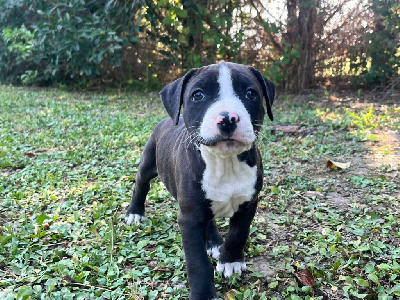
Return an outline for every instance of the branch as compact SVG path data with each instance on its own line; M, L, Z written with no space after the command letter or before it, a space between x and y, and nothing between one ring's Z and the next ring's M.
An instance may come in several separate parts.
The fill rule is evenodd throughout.
M268 35L270 40L275 47L280 51L283 51L282 45L277 41L275 36L274 36L270 30L265 30L264 28L264 30L267 34ZM254 7L257 13L257 17L260 22L263 23L263 19L261 15L261 12L259 12L256 5L255 4L253 0L250 0L251 5ZM263 10L265 10L264 6L261 3L262 9ZM280 24L282 24L281 22Z
M257 9L259 7L256 5L255 4L253 0L250 0L250 1L252 5L256 10L258 18L262 20L260 21L263 21L262 16L261 16L263 12L265 12L273 19L275 23L278 23L280 27L283 27L284 25L284 23L279 20L270 13L269 12L266 8L262 3L261 1L257 1L257 3L261 8L261 10L259 13Z
M335 8L333 12L332 12L328 15L327 19L324 20L323 25L326 26L329 21L336 15L336 13L342 9L344 5L344 2L341 3Z

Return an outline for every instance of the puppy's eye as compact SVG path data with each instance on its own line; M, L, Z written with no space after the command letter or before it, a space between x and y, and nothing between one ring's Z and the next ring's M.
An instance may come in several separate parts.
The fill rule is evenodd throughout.
M256 100L258 99L258 95L256 91L252 89L249 89L246 93L246 98L250 100Z
M200 101L204 99L205 97L204 93L200 91L195 91L192 95L192 100L195 101Z

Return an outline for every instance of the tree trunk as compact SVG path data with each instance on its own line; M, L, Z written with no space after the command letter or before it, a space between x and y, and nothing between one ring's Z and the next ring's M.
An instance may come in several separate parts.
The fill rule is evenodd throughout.
M297 86L299 90L303 90L312 87L314 83L313 40L314 42L314 26L316 19L316 0L300 0L299 14L298 23L299 27L300 47L300 55L298 73L298 79Z
M288 47L285 54L289 59L287 66L286 88L294 92L298 92L311 87L314 83L314 65L313 56L314 27L316 20L317 0L287 0L288 21L287 22L287 32L285 38Z
M294 84L297 80L297 67L298 63L296 58L290 56L291 51L296 50L298 43L298 28L297 24L298 20L297 14L298 0L287 0L287 5L286 3L288 15L287 24L287 31L285 37L285 43L284 47L285 51L284 55L287 55L291 58L286 66L286 74L287 74L285 82L285 88L289 90L293 90Z

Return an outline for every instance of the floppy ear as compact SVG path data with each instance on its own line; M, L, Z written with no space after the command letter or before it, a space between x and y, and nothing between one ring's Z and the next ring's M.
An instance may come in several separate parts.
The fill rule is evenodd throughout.
M197 69L192 69L182 77L169 84L162 89L160 93L161 99L165 108L172 119L175 123L176 126L179 121L180 110L183 103L183 96L186 84L195 71Z
M262 75L258 70L251 66L249 66L250 71L254 74L261 85L263 90L264 96L266 98L267 114L271 121L273 121L272 107L275 96L275 85L269 80Z

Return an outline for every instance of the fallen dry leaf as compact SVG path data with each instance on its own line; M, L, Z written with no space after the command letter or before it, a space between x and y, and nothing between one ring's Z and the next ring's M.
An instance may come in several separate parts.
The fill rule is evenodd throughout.
M350 167L351 163L351 162L344 163L338 162L333 161L329 159L327 159L327 167L331 169L346 169Z
M298 133L300 129L301 126L297 125L276 125L273 127L276 131L280 131L284 133Z
M153 271L169 272L174 270L173 269L169 267L165 266L158 266L154 268Z
M280 124L274 125L273 124L271 133L274 134L277 132L280 132L284 134L291 135L299 135L304 137L305 136L310 134L315 130L312 128L302 128L302 125L291 125L287 123L288 124Z
M307 191L306 193L305 191L305 196L308 197L314 197L323 198L324 196L324 194L320 192L316 191Z
M315 282L314 278L310 270L306 267L306 268L302 270L298 270L298 268L294 265L292 265L292 274L295 276L299 283L305 286L314 286Z

